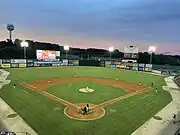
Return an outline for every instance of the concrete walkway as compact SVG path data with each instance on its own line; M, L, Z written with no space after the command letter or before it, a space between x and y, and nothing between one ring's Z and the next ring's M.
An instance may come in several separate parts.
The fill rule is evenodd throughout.
M173 99L171 103L170 103L158 113L155 115L162 118L162 120L156 120L153 118L152 118L149 120L143 125L135 131L132 135L175 135L175 134L180 127L180 123L173 124L173 113L178 114L177 116L177 120L180 120L180 116L179 116L178 112L180 112L180 92L178 86L174 83L173 78L172 76L169 77L165 78L165 82L167 83L167 86L163 86L163 89L169 91L172 96Z
M10 131L14 132L18 135L18 133L22 135L22 133L26 133L27 132L31 134L32 135L37 135L37 133L30 127L28 125L18 114L16 117L12 118L8 118L6 117L10 114L16 114L16 112L7 104L0 98L0 120L4 127L5 126ZM10 73L4 70L0 69L0 72L2 72L0 76L0 89L5 85L10 83L10 80L6 80L7 77Z

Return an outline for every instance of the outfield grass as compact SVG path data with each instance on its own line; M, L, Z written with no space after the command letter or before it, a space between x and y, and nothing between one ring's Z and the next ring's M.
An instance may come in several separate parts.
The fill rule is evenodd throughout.
M116 134L121 135L130 135L136 129L159 111L165 106L172 100L170 95L168 92L161 89L161 86L165 84L164 77L139 72L127 71L116 69L101 68L79 67L61 67L59 68L41 68L19 69L11 69L11 74L8 79L12 80L11 84L7 85L0 90L0 95L18 114L24 118L29 125L41 135L84 135L85 132L90 134L91 133L97 135L112 135ZM148 86L153 82L154 82L159 91L157 95L154 91L152 91L139 95L135 96L105 107L106 112L105 116L101 119L94 121L85 122L72 120L65 116L63 113L65 106L59 103L53 101L44 96L18 85L21 81L31 81L37 79L45 78L64 77L68 77L73 75L75 73L79 76L85 76L102 77L115 79L118 75L121 80L132 82L137 82L141 81ZM17 87L15 89L11 88L13 83L17 83Z
M47 92L63 99L73 103L86 103L99 104L105 101L107 101L117 97L120 96L127 94L127 92L119 88L107 85L99 84L94 82L83 81L79 82L66 84L57 85L49 88L45 90ZM79 91L80 88L86 88L87 85L90 88L94 89L94 92L90 93L84 93Z

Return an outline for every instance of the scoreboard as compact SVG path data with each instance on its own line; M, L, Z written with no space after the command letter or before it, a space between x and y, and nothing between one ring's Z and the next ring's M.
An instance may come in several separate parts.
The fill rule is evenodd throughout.
M124 58L129 59L138 59L138 53L124 53Z
M138 46L134 45L126 45L124 49L124 59L138 59Z

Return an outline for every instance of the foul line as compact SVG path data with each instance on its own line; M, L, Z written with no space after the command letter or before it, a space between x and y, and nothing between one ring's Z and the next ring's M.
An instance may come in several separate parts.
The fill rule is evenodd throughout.
M21 85L27 86L34 89L38 89L37 90L33 90L36 92L45 96L49 98L57 101L61 103L66 106L72 106L78 108L80 107L76 105L61 98L55 96L47 92L43 91L42 92L40 91L36 91L41 89L36 88L36 87L31 85L27 83L23 83L25 82L21 83Z
M108 105L113 104L119 101L133 96L139 94L146 92L147 89L147 91L151 88L149 87L145 87L147 88L140 89L139 92L134 92L127 94L123 96L120 96L111 100L106 101L100 104L94 106L93 108L98 107L103 107Z
M61 103L67 106L72 106L78 108L80 107L72 103L61 98L55 96L47 92L43 91L44 92L39 92L44 95L45 95L45 96L57 101L57 100Z
M22 82L22 83L19 84L24 85L25 85L31 88L36 89L35 91L39 90L40 91L42 89L39 89L36 87L27 83Z

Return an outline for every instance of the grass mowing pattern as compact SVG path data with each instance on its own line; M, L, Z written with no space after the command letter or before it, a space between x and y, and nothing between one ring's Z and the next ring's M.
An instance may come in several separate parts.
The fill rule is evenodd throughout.
M58 135L62 134L71 135L84 135L84 133L93 133L97 135L112 135L116 134L123 135L130 135L136 129L159 111L171 101L171 96L167 91L161 90L161 86L164 85L163 77L142 73L138 73L130 71L126 71L114 69L98 68L70 67L63 67L59 68L49 68L15 69L11 69L12 74L7 78L12 80L11 84L5 86L0 92L0 96L21 116L26 120L29 125L39 133L39 135L49 135L47 134ZM154 82L159 91L157 95L154 91L149 92L126 99L109 106L105 106L106 114L101 120L85 122L72 120L68 118L63 114L63 110L65 106L59 103L53 101L49 99L30 90L24 88L17 84L23 81L30 81L35 79L55 77L64 77L73 75L75 73L79 76L97 76L116 79L117 75L121 78L119 79L132 82L138 82L140 81L149 86L151 82ZM12 88L12 83L17 83L16 89ZM60 108L60 110L55 110L55 108ZM116 110L116 112L112 112L112 110Z
M47 92L63 99L73 103L86 103L99 104L106 101L110 100L119 96L121 96L127 94L127 92L115 87L107 85L100 84L93 82L82 81L80 82L65 84L57 85L49 88L45 90ZM84 93L79 91L80 88L86 88L87 85L90 88L94 89L94 92L90 93Z

